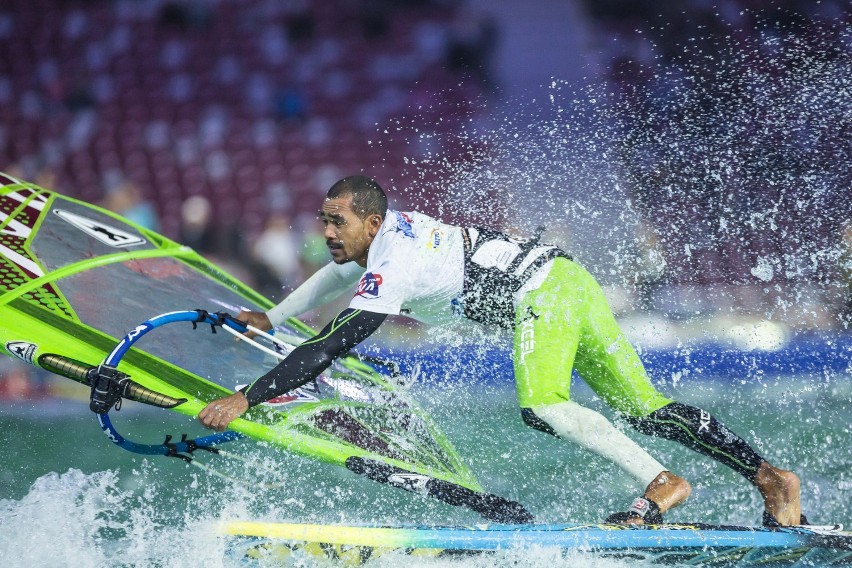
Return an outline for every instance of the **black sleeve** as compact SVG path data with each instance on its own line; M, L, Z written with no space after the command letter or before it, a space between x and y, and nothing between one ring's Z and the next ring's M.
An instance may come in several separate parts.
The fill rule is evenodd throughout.
M317 335L297 347L279 364L269 372L242 390L251 407L290 391L312 380L330 365L334 359L350 350L372 334L386 318L385 314L347 308L339 314Z

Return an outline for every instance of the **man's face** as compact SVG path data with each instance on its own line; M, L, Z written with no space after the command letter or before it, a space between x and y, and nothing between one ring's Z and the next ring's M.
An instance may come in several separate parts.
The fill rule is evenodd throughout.
M334 262L338 264L354 261L362 267L366 267L368 250L382 223L382 218L378 215L371 215L362 220L354 211L352 206L353 198L352 194L324 200L320 214L320 218L324 225L324 236Z

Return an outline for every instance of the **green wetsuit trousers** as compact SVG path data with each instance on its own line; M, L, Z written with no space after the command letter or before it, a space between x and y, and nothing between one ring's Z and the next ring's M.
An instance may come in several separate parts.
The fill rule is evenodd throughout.
M557 258L545 280L539 288L524 294L516 309L514 352L514 368L520 408L529 408L569 401L572 368L612 408L628 416L642 417L672 402L654 388L637 354L619 327L598 283L582 266L568 259Z
M600 287L591 275L577 263L565 258L557 258L541 286L523 295L516 309L513 359L518 398L525 420L533 426L555 434L554 430L537 418L533 409L569 402L572 368L611 407L624 416L633 427L644 434L670 439L732 468L753 483L758 469L765 460L746 442L705 411L667 398L653 387L640 359L619 327Z

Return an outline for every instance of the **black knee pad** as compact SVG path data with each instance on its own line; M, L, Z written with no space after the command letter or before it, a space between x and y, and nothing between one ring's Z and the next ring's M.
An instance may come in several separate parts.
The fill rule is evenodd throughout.
M535 414L531 408L522 408L521 411L522 418L525 424L535 429L554 436L558 436L550 425Z

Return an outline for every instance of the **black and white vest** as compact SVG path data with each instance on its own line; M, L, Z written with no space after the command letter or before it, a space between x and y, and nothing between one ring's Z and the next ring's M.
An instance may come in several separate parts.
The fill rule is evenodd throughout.
M535 237L529 240L510 236L494 230L482 228L462 228L465 253L463 294L461 298L465 317L484 324L495 324L505 328L514 328L514 296L538 269L551 260L558 257L571 258L566 252L553 245L542 244L538 241L543 228L539 229Z

